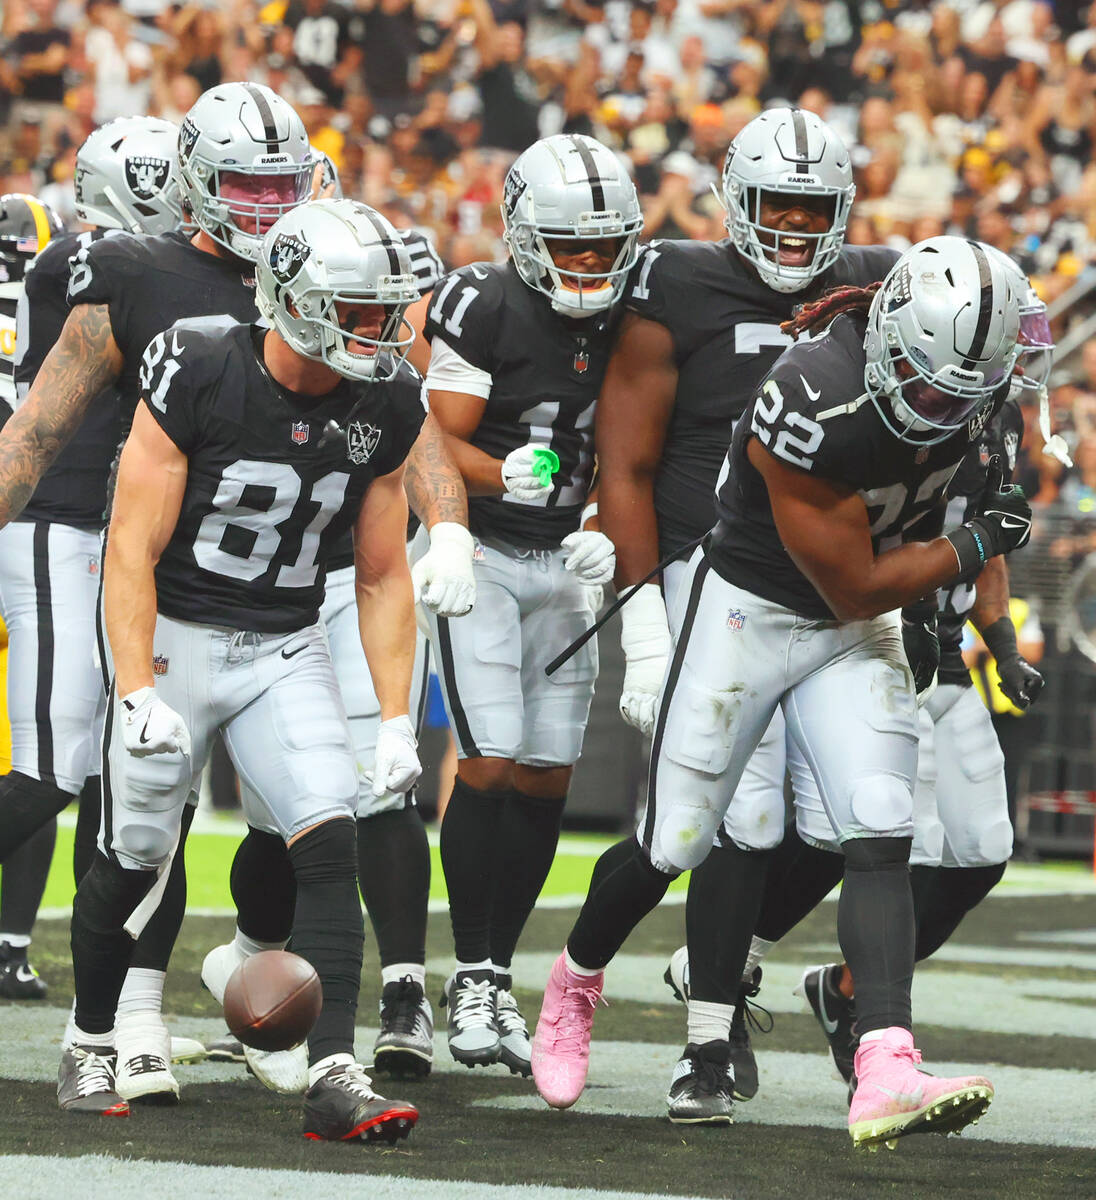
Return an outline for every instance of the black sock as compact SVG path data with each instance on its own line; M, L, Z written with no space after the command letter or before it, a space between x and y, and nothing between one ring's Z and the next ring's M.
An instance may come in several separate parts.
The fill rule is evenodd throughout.
M382 967L397 963L424 964L431 863L428 838L419 811L412 803L401 809L385 811L357 821L358 883L375 935Z
M639 921L658 905L675 876L660 871L650 863L635 837L630 837L611 847L600 856L593 870L588 895L567 941L567 947L575 963L590 969L603 968L612 959Z
M130 965L135 968L149 969L166 972L185 914L187 891L185 863L185 848L187 836L196 810L194 806L185 804L181 816L180 838L160 903L149 919L136 943Z
M56 837L57 822L54 817L40 828L20 847L9 856L0 873L0 932L29 936L32 931L49 873Z
M230 890L237 912L237 925L242 933L258 942L269 943L287 942L293 923L297 886L290 854L282 836L250 828L238 847L230 871Z
M692 871L687 895L686 916L689 957L690 997L702 1001L730 1005L736 1004L772 851L747 851L732 845L714 847L703 863Z
M71 941L76 995L75 1022L81 1031L91 1034L107 1033L114 1027L117 1004L135 943L122 927L155 882L155 871L125 869L101 853L97 853L91 867L81 882L74 901L71 928Z
M1004 875L1006 863L987 866L952 868L934 868L935 876L931 887L923 888L914 887L914 909L916 925L916 958L918 962L936 952L950 937L967 913L980 903ZM913 867L914 876L923 868Z
M776 943L809 914L842 879L845 868L844 856L840 853L821 849L803 841L793 826L786 829L783 841L772 852L755 933L757 938Z
M474 788L458 777L442 822L440 843L441 859L449 897L449 906L457 961L465 963L481 962L490 959L490 931L493 891L496 873L507 869L507 865L498 861L497 850L499 829L506 791L488 792Z
M73 851L74 882L77 887L91 865L96 852L102 817L102 796L101 775L87 777L80 793Z
M540 894L554 859L564 812L565 798L545 799L530 796L515 789L507 795L496 843L496 855L501 869L495 880L490 933L490 958L496 969L509 967L519 938Z
M360 986L364 935L361 917L356 874L356 842L354 821L340 818L324 822L298 838L288 850L297 882L296 908L292 931L293 951L311 963L320 978L323 994L323 1009L307 1040L310 1066L333 1053L353 1053L355 1020Z
M846 869L838 909L838 936L845 960L856 983L857 1034L894 1026L912 1028L910 993L914 963L915 929L908 863L910 838L853 839L845 843Z
M0 778L0 865L15 850L22 845L39 829L65 808L75 797L52 784L43 782L14 771Z

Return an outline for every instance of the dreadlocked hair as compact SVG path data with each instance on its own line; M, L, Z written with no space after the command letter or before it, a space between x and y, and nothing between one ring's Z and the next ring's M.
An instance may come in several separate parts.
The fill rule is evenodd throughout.
M779 326L782 332L794 338L805 332L813 333L828 326L839 314L859 312L867 314L876 293L881 286L880 280L865 287L844 286L831 289L816 300L804 304L792 318Z

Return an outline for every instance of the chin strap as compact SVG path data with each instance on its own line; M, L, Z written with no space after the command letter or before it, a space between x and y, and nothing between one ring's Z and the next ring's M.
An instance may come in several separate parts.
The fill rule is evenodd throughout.
M1044 446L1043 453L1056 459L1068 468L1073 466L1073 462L1068 450L1067 443L1061 435L1051 433L1049 402L1047 387L1044 385L1039 387L1039 416L1038 420L1040 433L1044 440Z

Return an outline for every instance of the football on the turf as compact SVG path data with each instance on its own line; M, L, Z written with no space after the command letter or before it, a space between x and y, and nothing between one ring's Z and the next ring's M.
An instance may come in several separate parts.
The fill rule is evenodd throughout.
M286 951L269 950L247 957L228 979L224 994L224 1016L229 1029L243 1044L265 1051L286 1050L302 1042L308 1035L321 1011L322 995L320 980L311 964L299 956Z

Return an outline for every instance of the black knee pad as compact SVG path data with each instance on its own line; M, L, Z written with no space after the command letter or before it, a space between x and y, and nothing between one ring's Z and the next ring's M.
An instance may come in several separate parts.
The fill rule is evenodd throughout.
M357 846L355 821L350 817L328 820L296 839L287 849L297 882L339 882L348 878L357 883Z
M846 870L859 870L870 871L908 865L912 844L912 838L855 838L842 843L842 852L844 853Z

